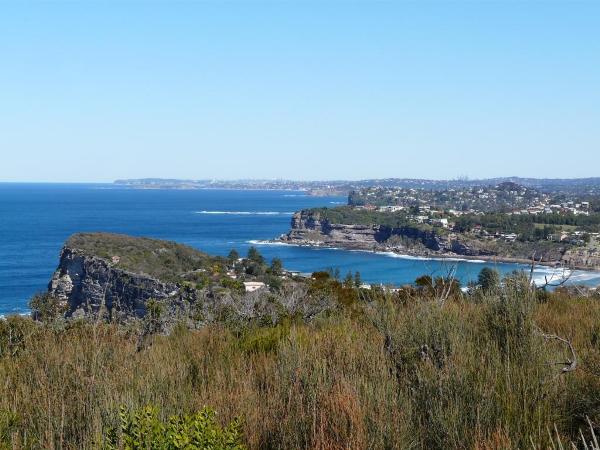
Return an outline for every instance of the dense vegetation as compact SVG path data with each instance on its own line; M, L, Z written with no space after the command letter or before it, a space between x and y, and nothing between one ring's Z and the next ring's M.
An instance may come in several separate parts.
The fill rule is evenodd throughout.
M556 232L565 227L570 228L576 227L578 229L589 232L600 232L600 214L582 215L565 214L509 215L499 213L495 214L489 214L480 215L466 215L455 218L457 231L469 231L476 225L480 225L489 232L512 233L519 234L523 240L534 240L545 239L551 234Z
M70 237L66 243L67 247L79 249L90 255L101 257L109 261L114 257L118 257L119 261L115 265L122 269L137 273L144 273L165 281L174 281L179 279L183 273L201 269L208 269L215 265L223 264L224 258L214 257L187 246L175 242L145 238L140 238L117 234L105 233L78 233Z
M563 229L571 230L576 229L584 232L583 239L590 239L587 233L600 232L600 214L582 215L566 214L510 215L502 213L488 213L478 215L468 214L450 218L455 224L454 231L461 233L471 231L475 226L479 226L491 234L498 233L516 233L521 241L537 242L541 240L547 240L549 236ZM425 224L417 224L410 217L411 213L418 214L418 212L389 212L354 208L349 206L344 206L333 208L317 208L309 210L314 214L318 214L321 219L325 219L332 223L343 224L380 225L392 228L409 227L429 231L434 230L439 234L444 234L445 230Z
M326 273L314 273L308 292L333 299L338 307L304 321L294 317L283 317L274 324L260 321L214 324L195 332L181 326L168 336L154 335L150 345L141 350L136 346L138 330L134 325L124 328L114 324L54 321L35 323L30 318L12 317L0 323L0 448L112 448L140 438L143 444L128 448L176 448L174 437L189 438L194 429L199 443L210 435L215 438L212 448L303 448L460 449L558 448L571 442L583 448L582 438L589 442L600 427L600 297L581 297L560 289L553 293L531 288L523 275L515 274L501 282L495 273L484 272L480 278L482 286L466 296L452 279L421 277L414 286L395 293L357 288L352 276L341 282ZM156 436L150 445L147 436Z
M216 290L223 288L235 291L244 291L243 280L261 280L276 289L282 284L278 276L282 274L282 263L277 257L269 264L255 247L251 247L246 257L242 258L234 248L227 257L212 256L185 245L169 241L107 233L77 233L70 237L65 244L68 248L80 250L88 255L104 259L113 267L131 272L149 275L163 281L173 282L194 289L207 289ZM235 274L235 279L231 278L228 274Z
M392 228L398 228L404 226L418 226L411 221L405 212L388 212L354 208L350 206L341 206L333 208L315 208L308 210L314 215L318 215L321 220L327 220L331 223L339 224L376 225L386 226ZM432 229L427 225L418 225L426 229Z

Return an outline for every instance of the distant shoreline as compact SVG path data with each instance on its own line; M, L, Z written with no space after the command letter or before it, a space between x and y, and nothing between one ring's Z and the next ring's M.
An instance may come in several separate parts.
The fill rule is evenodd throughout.
M114 186L122 188L138 190L153 190L176 191L191 191L195 190L200 191L204 190L205 191L221 190L226 191L271 191L294 192L303 192L306 196L321 197L344 197L348 195L348 191L322 191L317 189L313 190L305 188L262 187L226 187L184 186L160 186L140 185L114 184Z
M324 244L322 245L316 242L307 242L303 243L295 242L288 242L282 239L275 239L264 241L264 243L305 247L354 251L362 251L377 254L393 253L399 257L415 258L434 261L437 260L449 260L485 263L493 262L500 263L525 265L531 267L532 263L532 259L525 259L521 258L484 255L479 255L475 256L471 255L449 254L434 254L423 252L399 251L392 248L365 248L360 246L346 245L340 244L335 246ZM593 267L576 265L570 266L564 266L558 261L548 261L540 262L536 261L534 266L541 266L555 269L576 270L589 272L600 273L600 267Z

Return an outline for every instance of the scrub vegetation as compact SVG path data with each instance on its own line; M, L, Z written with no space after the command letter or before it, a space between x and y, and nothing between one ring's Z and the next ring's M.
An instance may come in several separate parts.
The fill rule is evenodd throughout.
M313 274L308 291L331 297L338 306L308 320L287 316L277 322L215 323L195 332L179 325L170 335L153 335L150 344L140 349L136 341L145 324L126 326L101 322L46 319L41 323L25 317L10 317L0 323L0 448L299 448L464 449L559 448L591 446L600 426L600 299L592 295L583 296L562 288L550 293L531 287L525 275L515 274L503 280L488 271L479 278L483 285L464 295L452 280L420 278L414 287L397 292L359 288L351 277L342 282L327 273Z

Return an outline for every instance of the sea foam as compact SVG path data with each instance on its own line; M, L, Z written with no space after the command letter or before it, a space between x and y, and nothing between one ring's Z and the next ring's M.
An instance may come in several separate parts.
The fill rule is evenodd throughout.
M281 215L290 216L294 214L293 212L264 211L210 211L205 210L201 211L195 211L196 214L219 215L265 215L270 216Z
M261 245L282 246L295 246L295 244L291 244L289 243L276 241L262 240L248 240L247 243L254 245Z

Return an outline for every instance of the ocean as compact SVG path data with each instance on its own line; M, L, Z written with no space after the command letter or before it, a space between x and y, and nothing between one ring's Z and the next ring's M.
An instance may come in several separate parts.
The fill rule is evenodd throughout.
M330 207L346 203L346 197L312 197L301 192L279 191L193 190L138 190L106 184L38 184L0 183L0 315L26 313L28 300L36 292L44 291L57 263L62 245L71 234L80 231L103 231L172 240L189 245L211 254L225 255L233 248L244 254L251 245L256 245L267 259L279 256L287 269L308 272L338 268L343 277L348 271L359 271L365 282L398 285L409 283L422 274L445 275L456 264L456 274L463 283L476 278L481 268L490 264L503 273L528 268L515 264L497 264L467 261L430 260L393 255L335 249L321 249L263 243L288 231L292 212L303 208L323 206ZM600 284L600 273L576 272L571 280L591 286ZM542 277L551 273L551 269L539 268L535 276Z

